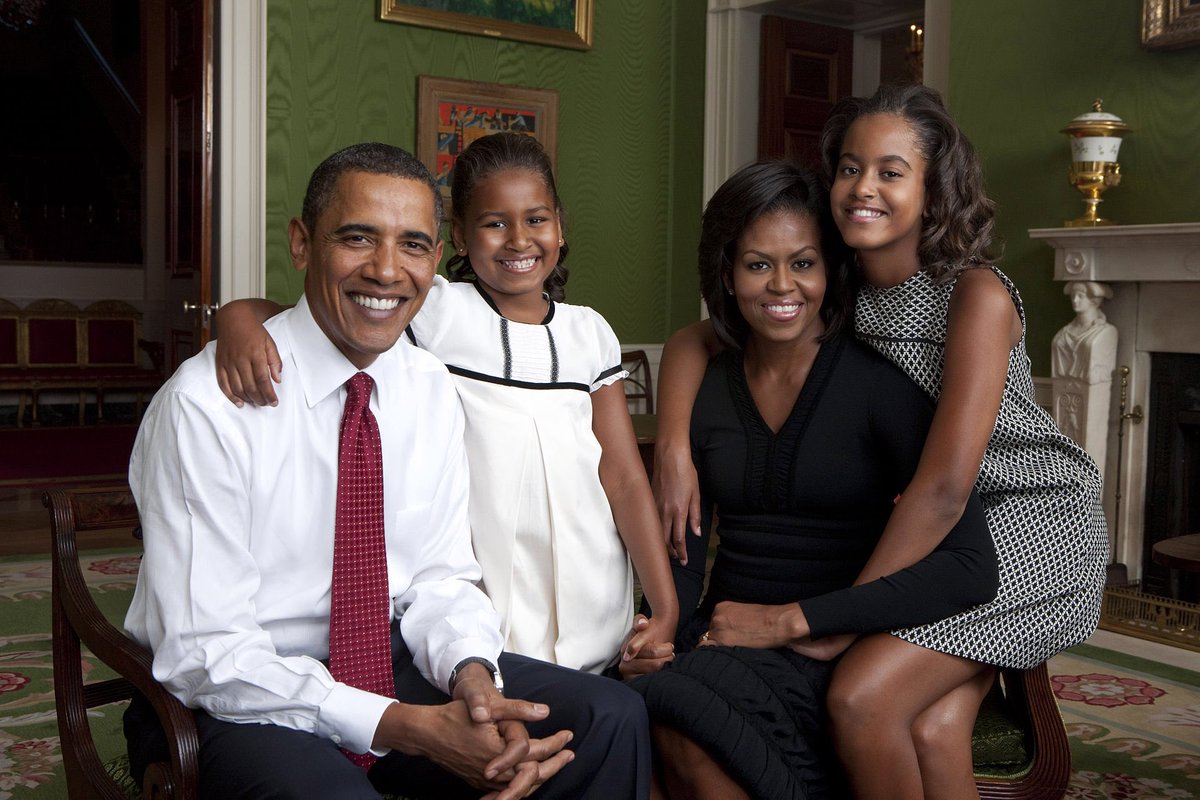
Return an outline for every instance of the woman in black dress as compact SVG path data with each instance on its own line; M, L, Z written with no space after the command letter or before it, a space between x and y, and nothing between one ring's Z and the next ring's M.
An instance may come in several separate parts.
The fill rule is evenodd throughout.
M687 564L674 566L681 618L674 661L632 683L646 698L659 757L658 789L676 798L839 798L847 794L823 726L824 698L836 657L857 634L928 623L992 599L997 585L996 557L979 502L973 496L960 522L924 560L887 576L865 572L895 500L915 472L934 406L902 372L844 332L852 306L849 264L830 216L825 193L810 172L782 161L744 167L717 190L705 211L700 248L701 287L716 331L728 349L710 362L693 410L690 436L704 504L702 537L689 537ZM706 594L700 603L710 529L720 536Z

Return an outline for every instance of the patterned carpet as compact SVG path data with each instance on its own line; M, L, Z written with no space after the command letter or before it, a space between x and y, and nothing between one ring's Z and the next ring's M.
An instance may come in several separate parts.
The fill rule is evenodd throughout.
M1156 663L1083 644L1052 659L1050 670L1071 741L1075 771L1067 797L1073 800L1200 800L1200 673ZM53 705L49 602L50 570L48 559L13 557L0 559L0 800L56 800L66 797ZM119 622L129 601L137 570L137 555L124 551L86 553L83 557L86 577L104 614ZM120 708L105 707L91 717L106 757L116 756L124 749L120 729ZM102 665L89 663L84 665L96 679L110 675Z

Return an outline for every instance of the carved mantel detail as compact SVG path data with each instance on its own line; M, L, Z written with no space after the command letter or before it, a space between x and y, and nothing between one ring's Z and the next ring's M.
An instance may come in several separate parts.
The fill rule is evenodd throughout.
M1044 241L1055 250L1054 279L1061 282L1091 282L1111 287L1113 298L1104 303L1104 314L1119 333L1115 347L1115 367L1129 366L1129 407L1149 408L1150 353L1200 353L1200 223L1032 229L1029 237ZM1071 387L1056 379L1056 407L1061 403L1063 429L1097 457L1105 477L1104 506L1109 521L1113 560L1127 565L1131 578L1142 575L1147 463L1149 456L1148 425L1118 420L1117 381L1088 381L1075 376ZM1103 448L1087 447L1088 440L1103 439ZM1124 436L1118 444L1118 424L1124 424ZM1096 427L1088 431L1089 417Z

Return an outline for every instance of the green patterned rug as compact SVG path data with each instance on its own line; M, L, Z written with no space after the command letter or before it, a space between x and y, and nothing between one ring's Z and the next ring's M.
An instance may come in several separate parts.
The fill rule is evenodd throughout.
M0 799L66 800L67 792L62 770L53 694L50 611L51 572L49 558L9 557L0 560ZM130 551L92 551L82 555L85 578L104 614L119 624L131 598L138 568L138 555ZM109 706L94 710L89 716L104 758L115 757L124 751L121 723L122 706ZM90 678L105 679L114 673L89 655L84 658L84 671Z
M1051 659L1050 675L1069 734L1075 771L1066 797L1081 800L1116 798L1123 800L1190 800L1200 797L1200 677L1198 673L1083 644Z
M1067 797L1076 800L1200 800L1200 673L1146 661L1084 644L1052 659L1050 670L1070 737L1075 771ZM53 706L50 624L50 566L47 558L13 557L0 559L0 800L57 800L67 798ZM119 625L131 596L138 562L136 552L85 552L84 573L102 611ZM95 709L90 718L105 758L123 753L120 705ZM111 676L106 667L85 656L85 670L98 679Z

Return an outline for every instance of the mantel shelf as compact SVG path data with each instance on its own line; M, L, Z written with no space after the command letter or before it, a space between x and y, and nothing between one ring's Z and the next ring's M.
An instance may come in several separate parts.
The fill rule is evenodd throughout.
M1067 281L1076 280L1110 282L1200 282L1200 222L1163 224L1127 225L1081 228L1051 228L1029 229L1030 238L1043 240L1056 250L1054 280Z

